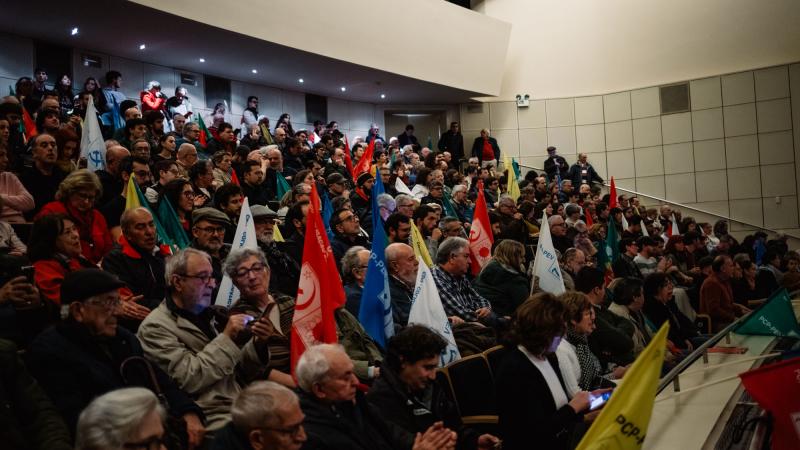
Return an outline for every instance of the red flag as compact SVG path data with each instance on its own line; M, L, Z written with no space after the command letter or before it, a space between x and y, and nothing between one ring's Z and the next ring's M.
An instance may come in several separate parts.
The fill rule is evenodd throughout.
M347 136L345 134L345 147L346 147L344 152L345 164L347 171L352 175L354 170L352 162L351 151L348 140Z
M669 237L680 234L678 225L674 214L672 214L670 223L667 227L665 234Z
M362 173L367 172L370 168L373 157L374 152L375 138L369 144L365 152L354 168L352 173L354 181Z
M739 375L745 388L761 407L771 413L773 419L772 450L788 450L800 448L800 383L797 378L800 373L800 358L795 357L781 362L764 366Z
M322 219L318 201L311 201L308 211L300 278L291 332L291 366L293 375L299 359L306 349L316 344L337 342L336 325L333 312L344 304L345 296L332 251ZM311 198L317 197L316 187L312 185Z
M200 114L198 114L198 123L200 130L199 137L199 141L202 146L206 148L208 140L210 140L212 136L205 124Z
M591 214L591 212L587 209L589 208L584 208L585 218L585 222L587 226L587 227L591 227L593 224L593 220Z
M30 115L25 107L22 108L23 114L23 120L25 131L25 136L27 142L32 138L39 134L36 128L35 122Z
M611 178L610 184L610 188L609 197L610 195L609 203L608 208L609 206L609 210L618 206L617 201L617 196L615 183L613 175Z
M241 186L241 185L235 170L232 169L231 172L231 183L237 185L237 186Z
M493 235L491 229L486 202L483 190L483 182L479 180L477 188L478 194L474 214L469 236L470 255L472 274L477 275L485 264L487 264L491 256L491 250L493 243Z

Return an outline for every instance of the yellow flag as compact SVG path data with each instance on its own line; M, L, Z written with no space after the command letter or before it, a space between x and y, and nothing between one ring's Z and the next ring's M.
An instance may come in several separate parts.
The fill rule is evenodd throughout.
M276 242L285 242L285 240L282 235L279 228L276 223L273 229L273 240Z
M638 449L642 447L651 417L665 352L669 325L668 321L661 328L649 344L637 358L625 375L621 383L614 391L610 399L579 444L576 450L619 450Z
M126 198L125 211L133 208L141 207L142 205L137 192L137 187L135 184L134 176L130 175L128 183L126 189Z
M416 256L421 257L428 267L432 267L433 263L432 259L425 244L424 238L419 230L416 226L413 220L411 220L411 245L414 250Z
M518 182L516 178L516 174L514 170L513 165L511 161L506 154L504 156L504 167L507 169L508 173L507 179L508 183L507 190L507 195L513 199L516 202L521 195Z

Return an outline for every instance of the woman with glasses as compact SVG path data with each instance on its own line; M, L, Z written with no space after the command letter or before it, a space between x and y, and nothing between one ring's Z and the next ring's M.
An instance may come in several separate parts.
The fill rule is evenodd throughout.
M93 264L97 264L113 247L113 240L105 218L95 206L95 202L102 194L102 186L96 174L85 169L81 169L70 173L61 183L55 195L56 200L44 205L36 217L40 218L47 215L56 213L68 215L80 234L81 254Z
M348 249L342 258L341 262L342 280L346 297L345 307L355 318L359 316L360 303L364 285L370 253L364 246L355 246Z
M191 230L191 218L194 207L194 203L195 193L191 183L185 179L179 178L171 181L166 184L163 189L163 198L166 198L175 211L184 230L189 234Z

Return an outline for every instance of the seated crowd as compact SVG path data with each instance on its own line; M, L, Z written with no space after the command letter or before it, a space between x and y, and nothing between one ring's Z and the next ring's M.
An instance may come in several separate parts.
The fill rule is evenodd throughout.
M553 450L573 445L598 413L589 410L590 393L613 387L664 322L671 323L665 371L708 337L750 310L750 301L765 298L780 287L800 288L800 255L788 249L786 237L757 232L740 242L729 233L726 222L699 223L666 205L646 208L635 195L603 196L602 181L583 153L572 166L550 146L541 174L531 170L519 177L500 169L500 144L484 129L467 155L457 121L440 139L436 150L420 145L410 124L401 135L385 140L374 123L366 137L347 140L334 121L295 131L288 113L280 116L273 129L252 95L237 125L226 122L225 105L219 104L203 122L195 121L187 90L180 85L169 99L156 81L147 84L138 103L121 94L122 73L108 72L104 88L92 77L74 97L68 76L61 76L52 91L46 87L47 73L37 68L33 78L19 78L13 95L0 99L0 231L2 235L0 303L0 399L5 405L0 432L9 448L87 449L160 448L278 449L289 448L372 449L496 448L530 448L532 439ZM503 344L504 356L485 395L496 395L499 424L492 432L462 422L455 400L435 375L446 340L435 331L408 321L420 263L411 242L413 225L433 261L431 272L462 357ZM291 330L302 267L307 217L314 189L331 202L331 246L347 300L334 314L338 344L323 344L306 349L293 371ZM383 348L370 338L358 318L374 234L387 233L385 254L395 334ZM531 271L542 220L546 219L561 266L567 292L557 296L531 288ZM88 103L94 104L106 142L104 169L89 172L79 150ZM477 202L485 197L493 246L490 260L481 268L471 267L469 239ZM244 199L248 198L259 248L231 249ZM224 274L230 278L240 294L230 308L213 305ZM186 238L180 250L163 245L160 216L165 209L177 219L168 236ZM619 237L619 255L609 271L599 267L611 227ZM373 229L372 190L378 176L386 190L376 198L385 230ZM142 192L142 206L127 207L134 184ZM351 170L370 150L373 157L361 174ZM698 329L698 314L709 315L711 331ZM518 200L507 193L510 178L519 182Z

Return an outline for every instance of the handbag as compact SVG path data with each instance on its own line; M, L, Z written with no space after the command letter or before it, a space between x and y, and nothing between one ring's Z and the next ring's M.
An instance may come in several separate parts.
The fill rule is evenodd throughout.
M166 412L164 443L165 447L169 450L184 450L189 448L189 441L186 422L182 417L174 415L171 412L168 401L156 377L155 372L150 362L141 356L133 356L124 360L120 366L120 374L125 384L129 386L135 386L142 385L153 391ZM137 363L145 369L135 374L141 377L138 384L135 380L130 380L126 373L126 368L133 363Z

